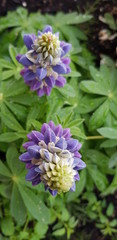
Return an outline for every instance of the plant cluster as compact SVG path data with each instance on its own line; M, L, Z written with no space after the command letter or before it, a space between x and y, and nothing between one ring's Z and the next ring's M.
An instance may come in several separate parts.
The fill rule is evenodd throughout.
M54 16L46 14L34 13L28 14L26 10L22 8L18 8L15 12L9 12L8 15L0 19L0 30L1 34L0 43L1 46L0 53L0 147L1 156L0 167L0 240L22 240L29 239L33 240L48 239L71 239L72 233L74 238L83 240L87 237L91 240L95 229L100 234L116 240L117 228L116 192L117 186L117 152L116 148L117 144L117 80L117 70L114 63L107 57L105 63L101 65L99 69L95 67L95 61L94 57L88 50L86 44L88 39L82 28L83 24L91 19L91 15L72 13L67 14L59 13ZM83 160L86 164L86 168L79 172L80 177L80 181L76 181L76 189L74 192L60 193L55 197L51 196L49 192L45 192L43 183L34 186L29 182L25 180L27 172L23 163L19 160L19 155L24 156L24 149L21 144L26 147L27 138L27 134L32 131L32 135L29 136L29 140L35 137L33 131L40 132L43 123L48 123L51 121L65 129L70 128L72 136L76 141L73 145L78 143L77 139L82 143L82 147L80 151ZM26 85L20 73L22 69L22 65L15 59L18 54L25 54L27 50L23 43L22 36L25 34L36 34L39 29L43 30L46 25L52 25L54 33L60 31L60 39L71 44L72 48L68 56L71 60L70 66L71 70L65 77L67 82L62 89L54 86L49 97L45 95L40 98L35 91L30 91L29 86ZM34 156L38 153L37 149L38 145L32 144L31 148L28 144L28 152ZM56 152L58 147L61 155L61 144L65 146L67 137L64 141L60 142L52 146ZM51 124L51 129L49 133L54 139L52 131L56 129ZM45 152L45 148L41 153L42 159ZM57 184L59 192L61 192L60 186ZM43 173L40 178L43 180ZM25 160L21 156L21 160Z

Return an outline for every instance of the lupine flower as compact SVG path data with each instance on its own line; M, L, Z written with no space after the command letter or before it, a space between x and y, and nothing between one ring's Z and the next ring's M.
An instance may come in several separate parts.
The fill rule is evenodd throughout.
M85 163L81 159L81 155L79 151L81 147L81 143L77 140L71 137L70 129L66 128L64 130L60 124L56 126L51 120L48 124L46 123L43 124L40 132L36 131L33 131L27 135L29 141L23 144L23 146L27 151L21 155L19 159L26 164L26 168L29 170L26 176L26 180L32 182L32 185L36 185L42 182L45 186L45 190L49 190L49 191L54 197L57 193L66 192L70 190L75 191L75 181L79 181L79 175L78 171L86 167Z
M50 95L51 90L54 86L63 87L66 82L66 79L60 74L66 74L70 72L71 71L69 66L70 60L68 57L64 57L69 51L71 48L71 44L59 40L59 33L55 33L55 35L52 31L52 27L48 25L47 25L42 32L38 31L38 37L33 34L25 34L23 38L25 44L27 48L27 50L26 54L20 55L22 54L17 55L16 58L24 67L24 68L21 72L22 77L23 75L24 81L25 83L31 87L29 88L33 91L37 91L37 93L40 97L45 94Z

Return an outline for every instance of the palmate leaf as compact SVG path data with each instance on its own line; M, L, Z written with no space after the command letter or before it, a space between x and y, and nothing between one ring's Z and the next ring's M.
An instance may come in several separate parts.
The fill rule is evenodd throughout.
M80 84L80 86L81 90L87 93L97 94L101 95L108 96L108 91L106 90L104 85L100 82L96 82L89 80L91 81L87 80L84 80L86 81L82 81Z
M0 142L3 142L10 143L20 138L15 134L17 133L14 132L8 132L0 134Z
M91 96L87 95L86 95L82 97L81 96L80 101L78 107L78 113L83 114L91 112L94 110L104 102L105 99L106 101L106 97L101 97L95 98Z
M21 164L23 163L19 161L19 154L15 146L12 146L8 148L6 155L7 165L8 163L9 168L13 174L15 176L19 176L24 170L25 169L24 164Z
M107 187L108 185L108 181L106 176L101 172L100 171L97 167L96 165L90 164L91 165L87 165L88 171L90 175L90 176L94 182L96 186L99 190L99 191L103 192Z
M18 224L19 225L23 225L25 222L27 214L27 211L22 198L20 193L18 189L16 184L14 184L12 192L11 201L10 206L11 214L14 218Z
M22 127L13 115L8 109L5 104L2 104L1 111L2 111L2 115L1 118L4 124L9 128L16 131L20 131L21 130L22 132L23 128Z
M103 125L106 119L107 115L109 111L109 105L108 101L106 101L94 112L89 121L89 128L91 131L100 127Z
M50 212L49 210L45 205L40 198L29 189L23 186L22 187L19 183L18 188L20 193L23 199L25 205L28 210L34 218L35 219L44 223L49 223L50 219Z
M55 86L55 88L59 93L60 91L60 95L61 94L65 97L67 98L72 97L70 98L75 97L75 91L73 87L69 84L67 84L62 88L56 88Z
M56 15L55 22L55 24L58 26L65 25L80 24L84 22L89 21L92 17L91 15L85 14L77 14L76 12L64 14L60 12Z
M11 111L17 118L18 120L24 122L26 119L27 114L28 110L27 112L28 109L26 107L16 103L5 101L5 102L7 106Z
M13 236L13 234L15 230L13 221L11 217L6 217L2 219L1 223L1 227L2 233L6 236Z
M6 82L6 81L2 83L1 88L2 93L3 91L4 97L5 98L7 98L13 96L13 97L17 95L22 94L27 90L27 87L22 80L20 81L13 80L9 80L9 81Z
M0 174L6 177L11 178L12 175L11 174L9 170L1 160L0 161Z
M108 165L109 159L110 158L103 153L99 151L92 149L87 149L87 150L83 156L84 156L84 157L87 161L87 165L91 163L95 164L97 167L98 165L98 167L102 173L113 174L113 171L110 170Z
M96 130L103 136L110 139L117 139L117 129L112 128L108 127L103 127Z

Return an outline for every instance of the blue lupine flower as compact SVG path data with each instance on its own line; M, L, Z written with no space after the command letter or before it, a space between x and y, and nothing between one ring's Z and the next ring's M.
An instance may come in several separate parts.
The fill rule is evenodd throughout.
M54 197L57 193L66 192L70 190L75 191L75 181L79 181L79 176L78 171L86 167L86 165L81 159L81 154L78 152L81 147L81 143L77 140L72 138L70 132L70 128L63 129L60 124L55 126L54 122L50 121L47 125L46 123L43 124L40 132L36 131L32 131L31 133L27 135L29 141L23 144L23 146L27 151L21 155L19 159L26 164L26 168L29 170L26 176L26 181L31 181L34 186L42 182L43 182L45 186L45 190L49 190L49 191Z
M40 97L45 94L50 95L51 90L55 85L59 87L63 87L66 82L66 79L60 74L66 74L70 72L71 71L69 66L70 60L68 57L64 57L69 51L71 48L71 44L59 40L59 33L52 34L52 27L48 25L44 28L43 32L38 31L38 37L33 34L25 34L23 38L26 46L28 50L25 54L21 55L21 54L17 55L16 59L24 66L24 69L20 72L23 77L26 84L29 85L31 90L33 91L37 91L37 93Z

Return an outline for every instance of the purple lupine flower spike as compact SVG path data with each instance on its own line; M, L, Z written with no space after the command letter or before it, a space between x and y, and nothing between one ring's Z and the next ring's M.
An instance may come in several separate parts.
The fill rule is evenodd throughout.
M23 144L23 146L27 151L21 155L19 159L26 164L26 169L27 167L28 172L26 176L26 180L32 182L32 185L36 185L41 182L45 185L45 190L49 190L49 191L54 197L58 193L70 191L75 191L75 182L80 180L78 171L86 167L86 165L81 159L81 155L79 151L81 147L81 143L77 140L72 138L70 132L70 128L63 129L60 124L56 126L51 120L48 124L46 123L43 124L40 132L36 131L33 131L27 135L29 141Z
M69 52L71 48L71 44L59 40L59 33L53 33L52 28L51 26L47 25L42 32L38 31L38 37L33 34L25 34L23 38L24 40L24 44L26 45L27 49L27 50L26 54L18 54L16 57L17 61L22 64L24 68L21 72L22 77L23 75L24 81L25 83L30 86L31 91L37 91L37 93L40 97L44 95L45 94L50 96L51 90L54 86L63 87L66 82L66 79L60 74L67 74L71 71L69 65L71 60L67 57L63 57Z

